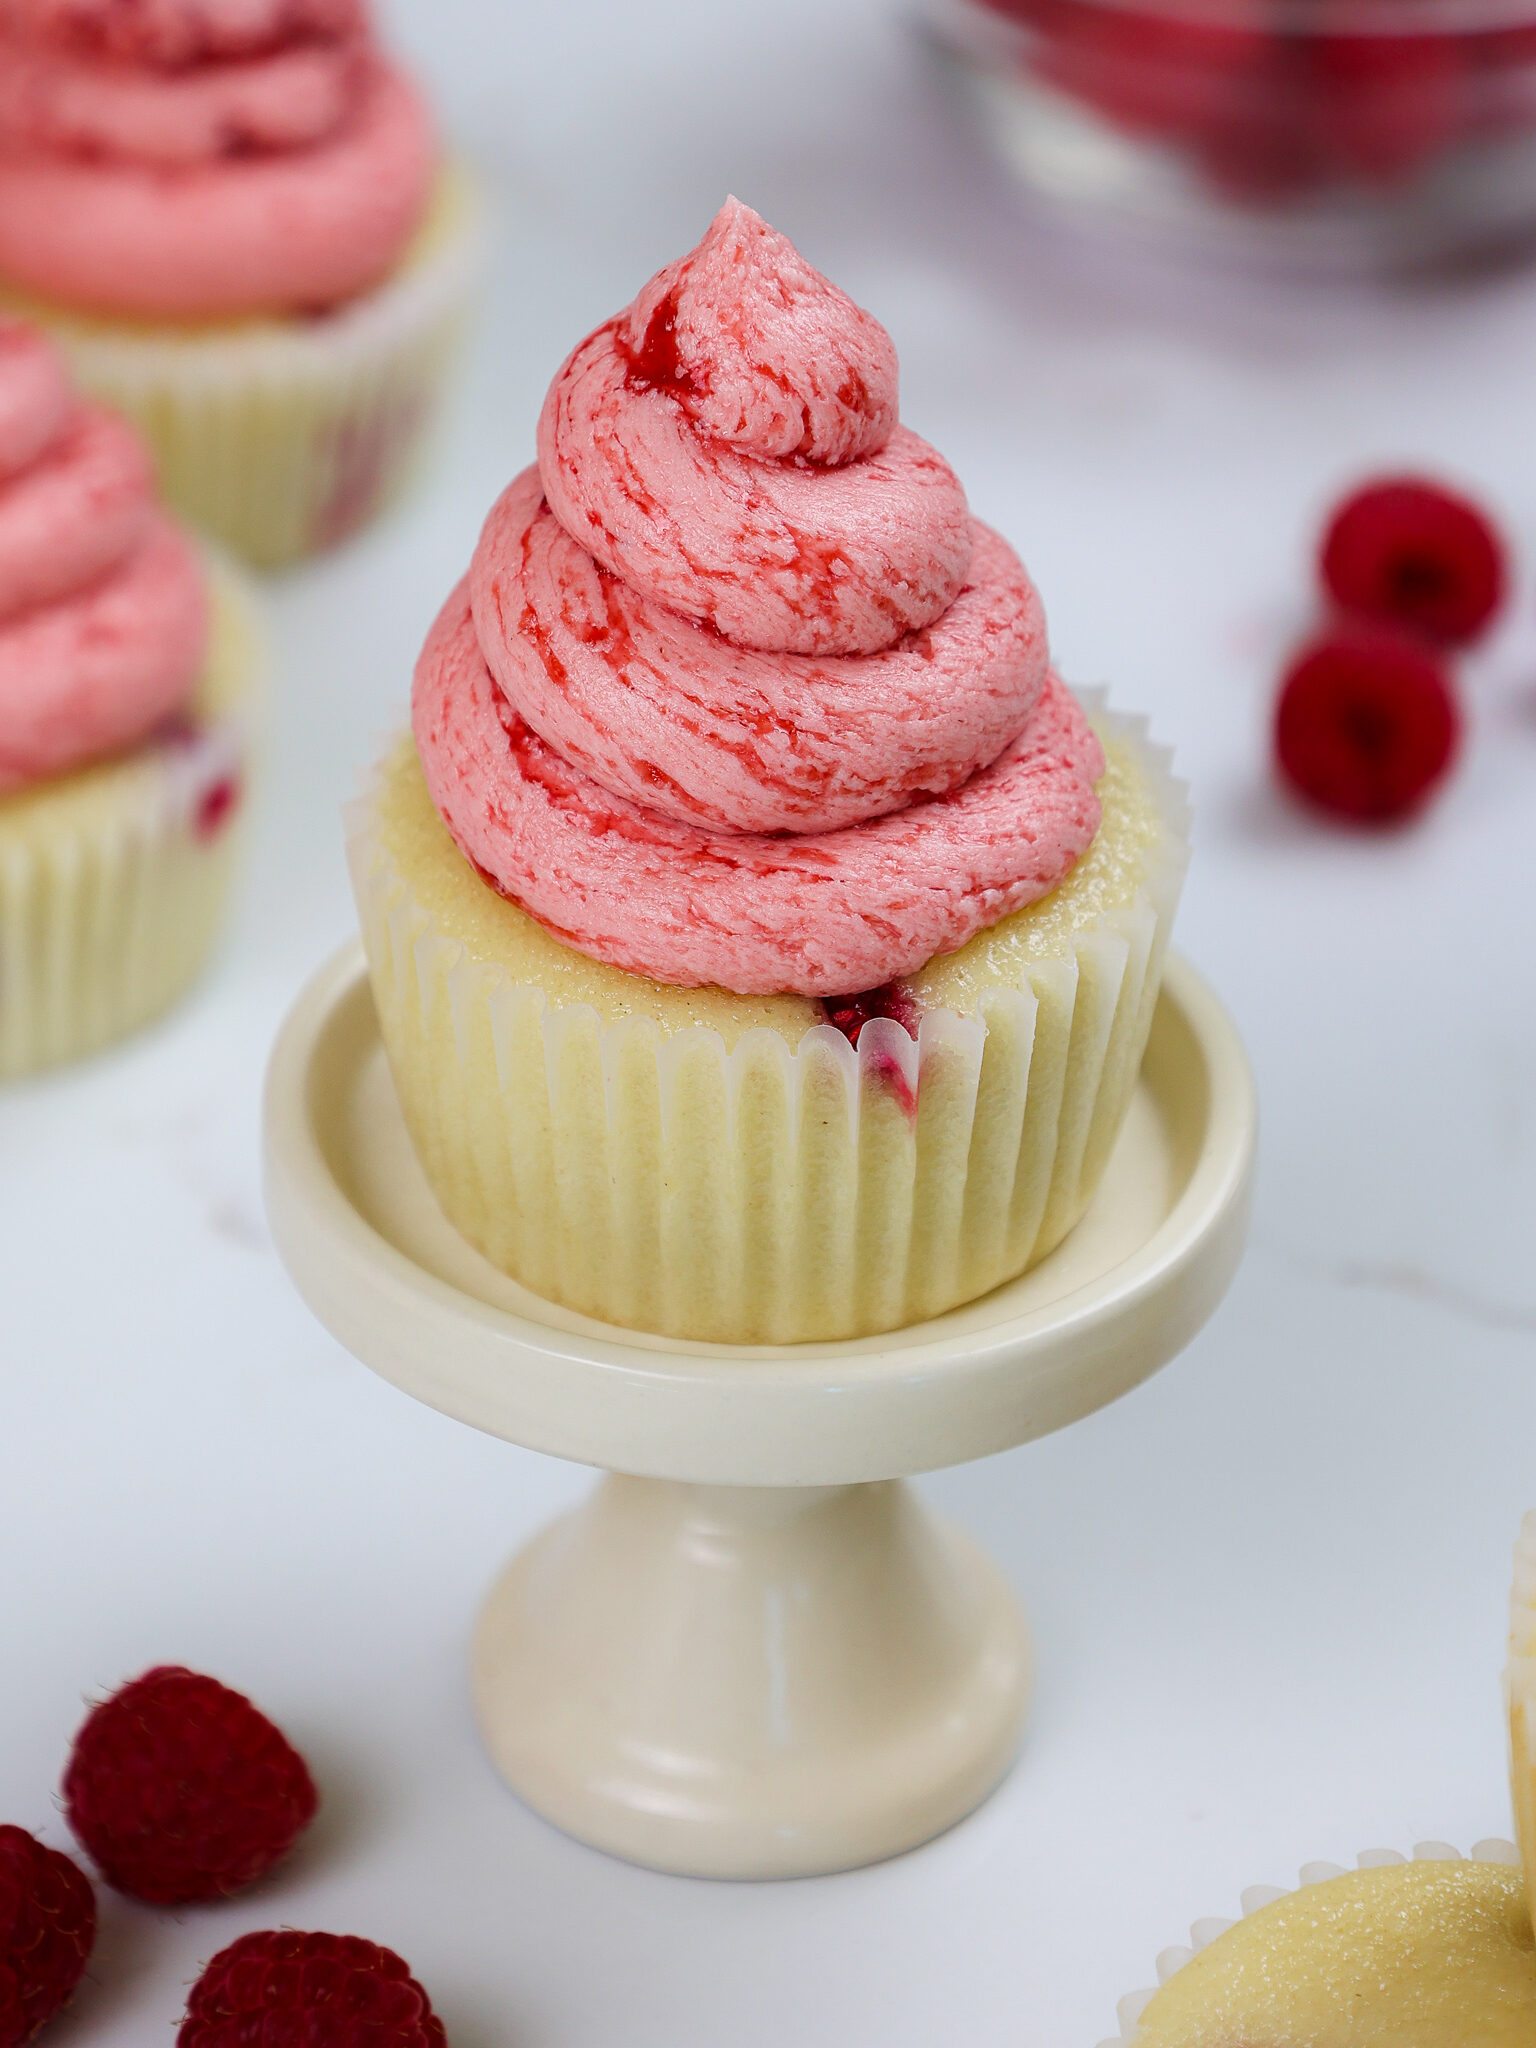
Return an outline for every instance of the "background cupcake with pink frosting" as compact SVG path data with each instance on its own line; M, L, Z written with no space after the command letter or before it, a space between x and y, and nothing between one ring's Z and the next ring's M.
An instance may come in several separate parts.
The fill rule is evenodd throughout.
M443 607L415 671L412 735L388 753L351 822L351 861L384 1038L414 1144L447 1216L490 1260L536 1291L609 1322L702 1340L785 1342L863 1335L937 1314L1016 1275L1056 1246L1088 1205L1117 1134L1143 1054L1186 855L1184 795L1136 724L1082 704L1052 671L1039 594L1008 543L970 516L961 483L939 453L898 422L896 355L888 334L751 211L731 200L701 242L575 350L549 387L537 456L491 510L467 575Z
M136 432L110 410L79 400L56 349L37 329L0 321L0 1077L10 1077L91 1052L155 1017L189 986L208 954L227 894L249 770L248 712L258 670L249 617L238 588L154 502L150 460Z
M360 0L0 0L0 296L61 340L84 387L132 416L153 448L163 491L175 509L251 561L273 567L328 547L367 523L406 483L440 397L475 277L476 209L463 172L443 159L428 110L413 83L380 51Z

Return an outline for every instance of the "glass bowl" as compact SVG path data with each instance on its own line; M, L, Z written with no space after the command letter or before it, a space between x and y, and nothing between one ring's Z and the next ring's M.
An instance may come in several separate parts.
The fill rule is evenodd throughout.
M928 0L927 19L962 65L992 140L1013 170L1033 189L1127 226L1208 243L1226 252L1336 267L1429 265L1506 247L1536 234L1536 11L1497 0Z

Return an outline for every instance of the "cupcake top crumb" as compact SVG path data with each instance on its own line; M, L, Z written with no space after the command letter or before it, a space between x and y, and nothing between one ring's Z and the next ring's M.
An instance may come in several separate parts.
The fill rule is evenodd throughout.
M1233 1925L1174 1972L1145 2008L1132 2038L1135 2048L1528 2048L1536 2038L1536 1948L1521 1872L1493 1863L1424 1860L1359 1870L1304 1886Z

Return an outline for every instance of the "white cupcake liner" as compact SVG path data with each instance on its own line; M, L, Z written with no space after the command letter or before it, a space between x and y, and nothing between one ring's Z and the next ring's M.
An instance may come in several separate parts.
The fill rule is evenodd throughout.
M427 440L481 270L480 207L467 173L455 166L442 171L432 213L395 274L364 296L322 316L196 324L132 322L85 316L6 290L0 301L46 328L62 344L81 387L130 416L154 452L161 495L179 514L251 563L275 568L331 546L372 519L407 488Z
M227 895L249 791L252 744L250 701L257 663L247 602L226 570L213 572L214 626L208 669L191 733L142 746L125 756L0 799L0 1079L10 1079L87 1055L132 1032L167 1009L196 978L212 945ZM221 814L230 790L238 797L227 818Z
M1135 898L1082 927L1068 950L1031 970L1028 987L988 990L975 1017L928 1009L915 1038L889 1019L865 1025L856 1048L830 1024L811 1027L794 1047L776 1029L748 1029L729 1051L718 1031L697 1025L669 1032L648 1016L606 1022L589 1003L564 1003L476 958L436 924L382 845L377 828L378 778L349 813L349 857L385 1044L416 1150L448 1219L495 1264L538 1292L605 1321L668 1335L733 1343L823 1341L917 1322L986 1292L1046 1255L1084 1211L1107 1159L1139 1072L1186 857L1187 801L1163 751L1147 744L1144 722L1117 717L1094 704L1101 731L1133 750L1164 825Z
M1209 1917L1192 1923L1189 1943L1163 1949L1156 1959L1157 1986L1127 1993L1117 2005L1118 2033L1101 2041L1097 2048L1122 2048L1137 2041L1140 2018L1160 1987L1197 1954L1238 1923L1236 1917ZM1518 1869L1521 1858L1515 1843L1494 1836L1475 1843L1467 1860L1459 1849L1445 1842L1427 1841L1415 1845L1409 1856L1388 1847L1360 1852L1355 1868L1368 1869L1419 1861L1473 1861ZM1301 1866L1296 1887L1257 1885L1245 1889L1240 1896L1242 1918L1249 1916L1302 1888L1348 1875L1348 1866L1326 1861L1314 1861Z
M1510 1743L1511 1781L1517 1836L1531 1890L1533 1917L1536 1921L1536 1513L1526 1514L1514 1555L1509 1656L1505 1684Z

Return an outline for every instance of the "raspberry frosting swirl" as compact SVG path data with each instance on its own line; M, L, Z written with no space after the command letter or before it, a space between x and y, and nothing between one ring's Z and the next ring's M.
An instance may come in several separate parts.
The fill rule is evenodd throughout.
M958 594L970 560L971 536L964 491L942 456L897 422L897 364L888 335L749 210L733 203L723 210L696 251L661 272L628 310L579 345L551 386L538 425L539 468L552 512L598 562L640 592L713 628L740 647L807 653L868 654L939 618Z
M194 318L324 307L358 294L388 271L424 210L435 161L430 125L415 89L374 51L359 0L0 0L0 274L65 304L119 314Z
M169 66L185 65L201 59L250 56L282 45L303 34L341 36L363 25L362 0L0 0L0 26L52 47Z
M114 413L75 403L56 355L41 336L16 324L0 324L0 795L134 745L184 708L197 682L207 635L207 603L201 567L188 541L153 505L147 457L136 436ZM28 440L18 429L29 408L32 421L47 426Z
M667 983L828 996L885 985L1056 886L1094 836L1103 756L1074 699L1051 674L1040 599L1011 548L969 515L961 485L939 455L897 423L896 358L886 333L745 206L730 200L694 253L660 273L631 306L577 348L554 380L540 420L538 465L516 478L488 517L468 575L446 604L417 664L412 718L430 793L454 840L493 885L588 955Z

